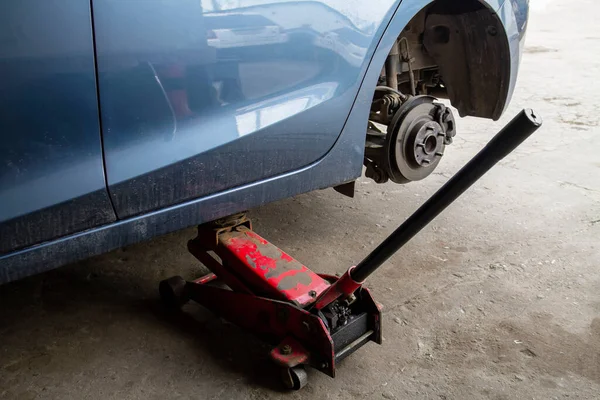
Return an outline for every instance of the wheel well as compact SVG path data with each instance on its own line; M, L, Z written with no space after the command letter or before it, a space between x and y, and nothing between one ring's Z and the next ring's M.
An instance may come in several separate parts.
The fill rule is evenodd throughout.
M495 12L478 0L464 0L460 2L453 0L436 0L416 14L401 32L386 61L386 67L381 72L379 85L394 86L405 94L427 94L442 98L448 98L461 116L473 116L496 119L500 117L507 101L510 75L510 55L508 41L503 25Z

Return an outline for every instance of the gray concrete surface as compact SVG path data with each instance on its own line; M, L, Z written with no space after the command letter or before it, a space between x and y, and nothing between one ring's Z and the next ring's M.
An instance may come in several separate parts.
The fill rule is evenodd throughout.
M201 272L195 261L184 249L194 230L187 230L5 286L0 287L0 398L11 399L294 399L394 399L600 399L600 153L599 120L600 30L596 24L600 3L592 1L532 1L532 14L518 88L507 116L498 123L474 119L460 120L458 137L436 173L425 181L405 186L375 184L361 178L355 200L342 197L330 189L268 205L252 212L256 230L317 271L341 272L361 258L463 164L468 160L505 120L523 106L533 106L545 119L543 130L502 163L396 256L368 284L385 307L384 345L368 345L343 362L335 380L312 371L303 393L281 393L272 368L259 341L199 309L193 310L194 321L168 317L157 304L156 283L161 279L177 273L191 278Z

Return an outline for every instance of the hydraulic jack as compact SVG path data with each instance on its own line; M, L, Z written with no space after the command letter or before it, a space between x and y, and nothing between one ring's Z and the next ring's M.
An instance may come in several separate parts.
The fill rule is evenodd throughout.
M282 368L282 377L288 388L298 390L308 381L303 365L309 365L334 378L338 362L371 340L381 345L382 328L380 307L363 284L366 278L499 161L512 151L541 126L541 119L531 110L523 110L496 135L484 148L360 263L350 268L340 277L316 273L261 237L253 231L249 220L242 214L199 226L197 237L188 243L188 250L213 273L188 283L182 277L173 277L160 283L160 293L164 303L177 309L187 301L192 300L274 345L269 357Z

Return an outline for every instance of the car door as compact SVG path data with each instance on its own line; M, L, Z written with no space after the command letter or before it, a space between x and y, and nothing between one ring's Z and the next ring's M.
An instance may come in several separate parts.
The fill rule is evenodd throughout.
M116 219L109 199L104 176L96 88L93 41L89 2L56 0L20 0L3 2L0 8L0 254L108 223Z
M232 0L146 0L142 1L92 0L93 7L103 134L109 191L119 219L183 202L301 168L323 157L338 138L357 92L382 20L397 0L381 0L375 5L359 0L286 1Z

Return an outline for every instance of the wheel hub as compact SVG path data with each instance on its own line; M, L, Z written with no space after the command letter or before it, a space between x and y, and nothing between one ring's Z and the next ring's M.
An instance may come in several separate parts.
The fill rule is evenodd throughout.
M442 127L437 122L424 120L418 123L409 133L409 139L407 143L409 147L406 152L410 162L416 166L425 166L429 165L435 161L437 157L443 156L444 142L445 134Z

